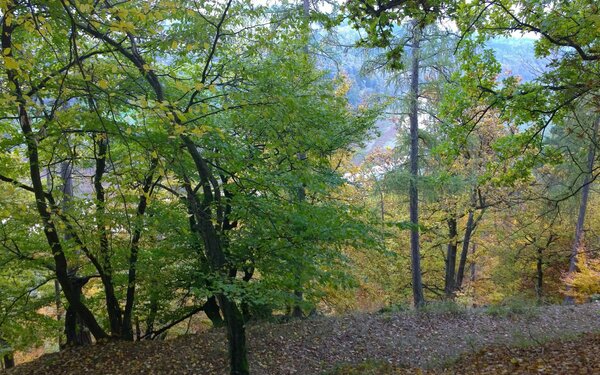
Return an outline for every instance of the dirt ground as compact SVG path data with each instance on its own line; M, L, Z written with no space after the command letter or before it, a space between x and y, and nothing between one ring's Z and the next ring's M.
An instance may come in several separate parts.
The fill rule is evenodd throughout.
M279 375L288 374L378 374L415 373L417 368L448 373L519 373L562 373L550 358L571 358L588 345L595 353L583 353L589 357L576 358L573 363L587 363L589 368L576 373L599 373L597 354L600 348L600 303L575 306L547 306L517 313L493 314L482 309L455 312L419 313L411 312L364 314L355 314L336 317L318 317L281 324L268 323L252 324L248 328L251 374ZM107 343L45 355L38 360L18 366L7 373L11 375L32 374L227 374L227 350L223 330L212 330L204 334L183 336L169 340L132 343ZM360 370L357 366L363 362L374 363L373 370Z

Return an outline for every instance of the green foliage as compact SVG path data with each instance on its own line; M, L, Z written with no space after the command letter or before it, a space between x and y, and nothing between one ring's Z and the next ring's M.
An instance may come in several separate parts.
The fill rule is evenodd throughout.
M348 106L343 82L315 68L315 59L298 53L308 42L305 23L298 12L288 9L278 15L248 1L217 3L127 1L109 5L85 1L62 4L58 2L2 3L6 30L14 43L3 51L4 73L12 83L2 86L0 174L3 178L0 206L3 252L0 286L15 276L4 271L7 264L18 264L22 284L2 291L8 307L0 331L18 348L35 343L28 333L38 330L37 340L55 337L59 329L53 319L54 288L39 287L34 298L18 297L36 281L52 279L64 257L66 271L90 278L83 291L83 302L104 330L115 311L106 304L114 297L119 317L124 317L128 305L144 331L161 328L217 293L257 311L264 307L282 310L295 302L292 291L303 290L307 311L323 296L323 288L349 288L356 284L346 271L348 264L344 249L372 244L372 231L357 209L335 196L347 183L337 165L368 137L378 111L366 106L357 111ZM40 209L27 182L31 180L30 167L44 175L48 185L41 188L49 212ZM207 248L208 226L214 229L222 246L224 265L215 266L213 253ZM31 134L15 119L21 109L31 121ZM59 234L60 250L47 240L42 229ZM29 166L32 146L39 155L39 164ZM207 171L204 176L192 149L199 153ZM295 199L300 186L307 198ZM48 330L40 329L36 319L46 323ZM72 181L73 193L63 188ZM35 135L35 145L25 142ZM196 202L207 206L194 209ZM135 285L134 295L127 289Z

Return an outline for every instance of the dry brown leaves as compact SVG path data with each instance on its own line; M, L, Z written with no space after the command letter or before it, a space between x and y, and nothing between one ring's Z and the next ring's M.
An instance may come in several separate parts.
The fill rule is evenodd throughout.
M600 373L596 356L600 351L600 335L596 334L570 341L551 341L563 337L600 331L600 304L589 304L573 307L549 306L532 316L493 317L481 312L462 314L356 314L337 317L319 317L282 324L265 323L250 325L248 331L251 370L253 374L276 375L300 374L304 375L330 373L341 363L349 364L348 371L367 360L379 364L372 372L332 372L339 374L391 374L416 373L415 368L439 368L463 355L456 365L444 373L488 374L517 373L533 373L583 374ZM107 343L49 354L33 362L21 365L10 371L9 375L36 374L128 374L227 374L227 356L225 339L223 330L212 330L200 335L183 336L169 340L132 343ZM529 349L514 349L515 344L536 346Z

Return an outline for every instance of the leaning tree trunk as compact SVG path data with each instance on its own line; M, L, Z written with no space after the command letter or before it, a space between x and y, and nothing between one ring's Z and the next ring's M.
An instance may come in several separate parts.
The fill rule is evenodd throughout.
M469 210L468 217L462 244L462 248L460 256L458 270L456 275L455 290L460 290L462 287L468 252L471 239L474 228L474 214L473 210Z
M413 23L413 35L411 52L412 56L410 91L410 172L411 176L409 190L411 233L410 238L411 254L412 284L414 304L418 308L422 307L425 303L423 291L422 278L420 260L418 206L418 190L417 183L419 171L418 168L418 154L419 134L418 128L419 124L418 119L419 79L420 43L422 28L416 20Z
M595 122L590 146L589 147L587 163L587 169L583 183L582 192L577 222L575 232L575 236L572 247L569 266L569 274L574 273L577 269L577 255L583 241L583 232L591 182L591 177L594 165L595 157L596 143L598 128L600 124L600 117L598 117ZM574 304L573 296L566 295L564 302L566 304ZM567 286L567 291L569 291L571 287Z

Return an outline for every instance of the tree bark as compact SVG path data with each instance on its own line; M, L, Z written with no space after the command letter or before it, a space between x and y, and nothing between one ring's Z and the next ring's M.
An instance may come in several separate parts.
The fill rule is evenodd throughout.
M218 297L219 303L227 324L227 334L229 347L230 363L230 375L249 375L249 366L247 358L247 352L245 331L244 320L241 312L235 303L222 293Z
M422 28L415 19L413 22L413 33L411 53L412 57L410 92L410 170L411 176L409 190L411 233L410 238L411 254L412 284L414 304L417 308L423 307L425 301L423 291L420 257L418 207L418 176L419 172L418 165L419 124L418 117L419 81L420 43Z
M3 359L4 369L9 369L14 367L15 365L14 357L12 353L7 353L9 354L4 355Z
M543 297L543 253L544 249L539 246L537 250L536 269L536 295L538 302L541 302Z
M477 267L476 264L473 260L471 261L470 270L470 281L473 282L476 280ZM473 258L474 255L476 251L476 245L474 242L471 249L471 258Z
M200 203L190 184L186 182L185 186L190 209L193 213L198 231L203 239L206 256L212 270L221 273L224 277L228 277L225 268L227 262L220 237L212 221L211 203L220 201L218 190L213 191L210 184L210 171L206 163L193 143L188 137L182 137L186 146L194 161L200 178L200 184L203 188L204 196ZM228 341L230 365L230 374L235 375L249 375L249 366L247 358L247 352L245 330L245 324L242 313L234 301L224 294L220 293L216 295L218 301L226 323Z
M91 336L86 326L84 321L75 308L70 305L66 308L65 321L65 326L66 346L77 346L90 345L92 342ZM75 290L79 295L80 300L82 296L82 289L89 279L78 277L73 273L71 277L71 282Z
M449 240L448 241L446 259L445 282L445 286L444 290L447 298L453 298L455 291L455 274L456 266L457 244L457 222L455 217L451 217L447 219Z
M115 292L112 277L112 267L109 249L108 228L106 224L105 211L105 192L102 183L106 168L106 160L108 149L108 141L107 134L98 134L95 141L95 173L93 182L96 198L96 211L97 231L99 238L99 245L101 261L101 266L98 270L105 292L105 302L107 310L111 334L114 337L121 337L122 329L122 312L117 298Z
M91 336L82 318L77 313L73 306L69 305L66 310L65 315L65 322L64 331L66 338L66 346L78 346L89 345L93 342ZM63 182L63 198L62 207L64 212L69 212L69 204L72 199L74 194L72 173L73 169L72 161L66 161L61 164L61 178ZM82 289L89 279L78 277L76 268L72 267L69 270L69 277L76 293L79 295L78 299L82 299ZM73 239L69 232L64 235L65 242Z
M62 316L62 311L61 290L59 282L56 280L54 280L54 292L56 312L56 317L57 323L61 324ZM65 346L65 342L63 340L63 332L58 332L57 337L57 341L59 349L61 349ZM65 328L67 327L62 327Z
M9 369L15 366L14 358L12 350L10 346L7 341L0 337L0 350L9 350L8 352L2 355L2 364L4 368L5 369Z
M145 214L148 203L148 198L151 192L154 173L158 165L158 158L152 157L148 174L145 178L142 187L142 194L140 195L136 212L136 222L130 246L130 251L128 271L128 282L125 306L123 316L122 330L121 334L124 339L129 340L133 340L132 316L134 307L136 286L137 282L137 265L139 249L139 243L142 236L142 232L143 224L139 221Z
M464 277L464 273L466 265L467 257L469 249L472 233L475 227L474 222L474 214L473 210L469 210L468 217L462 244L462 247L460 256L458 269L456 277L455 290L460 290L462 287Z
M219 307L215 296L210 296L204 306L204 311L207 316L211 321L214 327L220 327L224 325L224 321L222 316L221 316Z
M584 179L578 217L575 230L575 237L573 242L569 265L568 273L571 274L577 270L577 257L579 249L583 242L583 232L591 182L591 177L594 165L595 157L596 143L598 128L600 124L600 117L598 117L594 124L591 142L588 152L587 165L587 170ZM566 296L564 300L564 304L574 304L574 299L570 296ZM571 287L567 286L567 291L569 291Z

